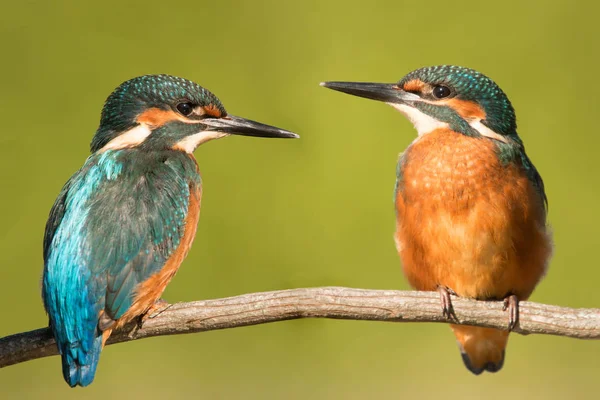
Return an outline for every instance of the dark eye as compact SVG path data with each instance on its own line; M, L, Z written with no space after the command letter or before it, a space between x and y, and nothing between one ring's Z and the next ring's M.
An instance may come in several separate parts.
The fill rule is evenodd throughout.
M451 90L446 86L440 85L438 85L433 88L433 96L439 99L447 97L451 94Z
M179 112L183 115L186 116L190 115L193 111L194 108L192 104L190 103L179 103L176 107Z

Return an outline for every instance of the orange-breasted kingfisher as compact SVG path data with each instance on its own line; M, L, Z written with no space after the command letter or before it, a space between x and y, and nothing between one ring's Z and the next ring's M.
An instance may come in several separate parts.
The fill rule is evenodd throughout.
M45 231L44 244L43 301L61 357L64 378L71 387L88 385L93 381L102 348L112 331L151 310L186 256L196 233L201 197L201 178L193 153L197 146L207 141L231 135L240 135L275 138L298 138L292 132L238 117L229 115L217 97L194 82L169 75L146 75L124 82L107 99L102 111L100 125L91 142L91 154L80 169L65 184L51 210Z
M552 250L551 234L546 222L547 201L542 178L527 155L522 141L518 135L514 109L504 92L490 79L477 71L462 67L445 65L422 68L410 73L395 84L340 82L324 82L323 86L346 93L387 103L405 115L416 128L418 136L399 157L395 190L396 226L395 240L405 275L413 288L424 291L439 291L443 314L452 318L450 294L481 300L504 300L504 308L509 310L508 331L468 326L450 325L458 341L464 364L474 374L499 371L503 365L508 336L518 319L518 301L527 299L545 273Z

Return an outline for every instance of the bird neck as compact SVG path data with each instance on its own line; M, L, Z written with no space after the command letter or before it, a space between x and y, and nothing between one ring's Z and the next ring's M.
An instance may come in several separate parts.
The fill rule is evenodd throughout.
M95 153L87 160L90 165L97 165L103 169L108 171L105 176L109 179L121 179L126 178L136 179L143 176L154 175L165 168L172 169L178 175L187 179L191 183L201 184L201 181L197 164L193 155L181 151L169 149L146 149L138 147L113 150L108 150Z

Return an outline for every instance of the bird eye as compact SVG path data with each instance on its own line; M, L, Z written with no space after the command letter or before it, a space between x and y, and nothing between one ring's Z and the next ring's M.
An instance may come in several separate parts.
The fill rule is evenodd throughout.
M433 88L433 93L432 91L433 96L439 99L447 97L451 94L451 90L446 86L440 85L438 85Z
M177 109L181 114L185 116L189 116L193 111L194 108L192 104L190 103L179 103L176 107Z

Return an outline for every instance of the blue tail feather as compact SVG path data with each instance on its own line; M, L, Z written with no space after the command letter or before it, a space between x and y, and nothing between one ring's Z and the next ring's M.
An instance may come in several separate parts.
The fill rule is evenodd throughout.
M102 335L100 335L94 339L92 346L87 352L82 348L81 344L77 344L62 351L62 367L64 379L71 387L80 386L88 386L94 379L95 374L102 348Z

